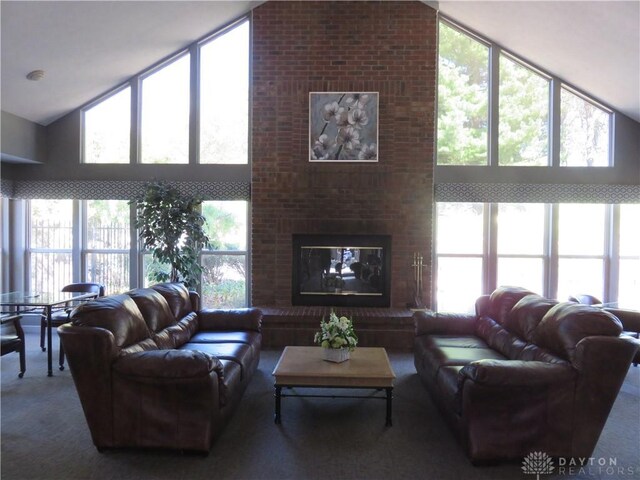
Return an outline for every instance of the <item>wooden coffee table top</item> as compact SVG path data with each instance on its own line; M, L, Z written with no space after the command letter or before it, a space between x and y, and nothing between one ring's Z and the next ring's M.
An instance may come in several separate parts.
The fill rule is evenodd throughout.
M370 347L357 347L350 355L350 359L344 362L336 363L323 360L322 347L306 347L286 346L273 372L276 385L291 386L362 387L383 388L392 387L395 376L384 348Z

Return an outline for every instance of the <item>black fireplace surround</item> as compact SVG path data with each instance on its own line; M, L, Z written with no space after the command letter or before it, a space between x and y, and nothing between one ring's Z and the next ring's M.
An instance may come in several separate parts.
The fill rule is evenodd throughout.
M391 235L305 235L295 234L293 240L292 306L380 307L390 307L391 263Z

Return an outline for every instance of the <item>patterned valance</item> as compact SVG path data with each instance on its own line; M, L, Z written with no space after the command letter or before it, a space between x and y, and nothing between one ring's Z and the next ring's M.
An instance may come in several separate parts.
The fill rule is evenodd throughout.
M605 203L609 204L640 203L640 185L603 185L581 184L516 184L508 183L502 184L480 183L444 183L435 185L435 201L448 202L518 203Z
M2 180L2 197L30 199L97 199L128 200L143 192L148 182L140 181L26 181L18 180L11 182ZM178 188L181 192L189 194L198 194L203 200L250 200L250 184L246 182L198 182L178 181L167 183Z

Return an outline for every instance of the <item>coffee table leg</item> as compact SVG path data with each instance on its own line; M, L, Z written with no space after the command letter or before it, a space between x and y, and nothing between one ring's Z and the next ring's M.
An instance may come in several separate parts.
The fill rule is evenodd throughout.
M275 411L274 420L276 424L280 424L281 422L281 391L282 387L276 384L275 389Z
M386 426L392 426L392 394L393 388L389 387L385 389L386 391Z

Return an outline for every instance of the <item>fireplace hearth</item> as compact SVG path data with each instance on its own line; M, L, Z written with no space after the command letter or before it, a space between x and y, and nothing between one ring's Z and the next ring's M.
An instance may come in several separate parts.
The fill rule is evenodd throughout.
M391 266L391 235L293 235L292 306L379 307L390 307Z

